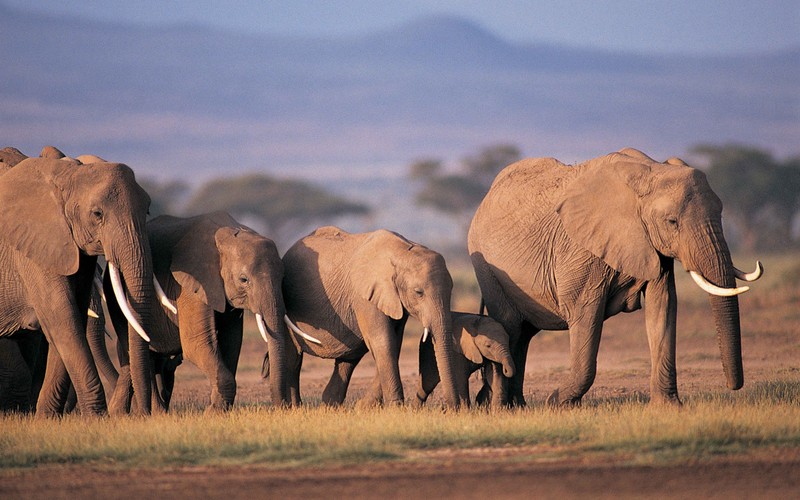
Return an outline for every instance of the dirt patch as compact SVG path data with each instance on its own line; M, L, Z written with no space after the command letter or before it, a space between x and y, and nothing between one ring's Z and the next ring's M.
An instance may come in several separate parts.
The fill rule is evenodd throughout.
M259 467L199 467L153 470L107 470L91 468L49 467L0 476L0 496L7 498L110 498L156 495L160 498L352 498L643 498L793 498L800 490L799 462L796 456L788 461L754 459L665 466L621 466L613 463L575 462L544 463L503 459L492 461L490 451L486 456L454 460L437 460L407 463L380 463L346 467L333 467L278 470Z

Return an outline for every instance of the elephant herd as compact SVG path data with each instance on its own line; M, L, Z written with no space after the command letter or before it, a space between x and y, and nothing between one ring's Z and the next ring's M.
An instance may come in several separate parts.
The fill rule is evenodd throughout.
M335 367L321 398L326 405L342 404L354 369L368 351L376 362L376 377L359 404L388 405L405 403L399 367L400 345L409 316L422 325L417 391L410 403L423 404L438 384L449 409L470 405L469 376L480 369L483 382L475 402L495 406L525 406L523 386L529 342L541 329L570 331L570 371L548 400L551 405L576 405L593 384L603 321L612 315L644 308L651 359L651 401L679 404L675 358L677 304L674 262L676 258L709 295L728 387L734 390L744 385L738 295L748 289L735 280L755 281L764 271L759 261L753 273L736 269L722 231L722 205L702 173L675 157L661 163L630 147L571 167L551 158L524 159L505 168L498 175L472 219L467 243L487 315L451 311L452 280L442 255L387 229L357 234L332 226L318 228L280 256L274 243L221 211L187 218L164 215L148 220L149 197L128 166L88 155L71 158L49 145L35 158L7 146L0 155L0 409L54 417L74 408L86 415L164 412L169 407L177 366L186 358L202 370L212 386L209 411L229 409L234 403L245 310L251 311L267 347L263 367L274 405L300 405L300 374L304 354L335 360ZM116 366L104 345L107 325L116 333Z

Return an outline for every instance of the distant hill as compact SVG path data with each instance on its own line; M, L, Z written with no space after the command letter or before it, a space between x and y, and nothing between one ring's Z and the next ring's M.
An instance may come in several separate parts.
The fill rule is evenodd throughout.
M555 156L569 162L593 157L626 146L635 146L659 158L682 154L697 142L745 142L782 154L797 153L800 128L800 49L777 53L728 57L650 56L545 45L518 45L461 18L429 17L364 37L343 39L304 39L236 34L189 26L153 28L51 17L14 10L0 4L0 141L34 155L44 143L53 143L72 155L90 152L129 163L147 173L164 177L203 178L221 173L260 170L318 178L401 176L407 163L421 155L434 155L453 161L490 143L505 141L518 144L527 156Z

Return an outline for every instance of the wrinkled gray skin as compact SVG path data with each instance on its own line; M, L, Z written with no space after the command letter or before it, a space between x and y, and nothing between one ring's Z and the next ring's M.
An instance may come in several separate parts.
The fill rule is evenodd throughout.
M244 309L263 316L266 325L272 372L279 375L270 380L273 404L289 403L284 376L287 345L290 341L284 321L285 310L281 290L283 265L273 242L240 224L226 213L218 212L189 218L161 216L149 221L147 227L152 249L155 273L166 294L178 308L177 316L163 308L157 316L158 328L152 333L150 346L157 369L154 374L158 390L152 393L159 409L167 410L175 370L180 362L178 354L194 363L205 373L211 384L211 405L208 411L227 410L232 406L236 393L236 373L242 341L242 322ZM127 366L126 347L122 342L118 349L120 360L120 378L110 406L112 414L130 412L131 387L128 381L132 372ZM109 309L116 332L125 327L125 322L116 305L109 302ZM106 282L106 297L110 285Z
M498 175L472 220L468 238L468 247L489 315L501 323L509 335L517 373L510 383L511 404L524 406L523 379L529 341L541 329L570 331L570 375L548 399L549 404L573 404L578 402L594 382L598 349L604 318L645 307L647 332L651 355L651 401L680 404L676 378L675 349L677 308L673 259L679 259L687 271L696 271L717 286L729 288L736 286L733 263L723 234L721 220L722 204L701 172L674 158L660 164L636 150L627 149L571 167L550 158L526 159L509 166ZM728 388L739 389L743 384L738 297L710 297Z
M499 407L507 401L507 378L513 376L515 372L514 363L509 348L509 337L500 324L489 317L473 314L453 312L453 326L456 340L460 354L455 356L455 361L458 394L460 399L469 401L469 376L480 368L490 369L495 376L492 379L492 407ZM432 343L430 337L424 342L420 342L419 361L420 375L417 388L415 404L423 405L440 380Z
M50 157L7 160L10 154L3 155L4 166L19 160L0 177L0 203L5 208L0 215L0 284L0 337L14 337L22 330L43 330L48 345L46 369L36 406L38 416L63 414L71 381L74 385L79 409L85 415L106 413L105 396L86 336L87 314L97 256L102 255L116 264L127 281L126 293L139 322L146 330L151 326L151 306L155 298L148 241L144 236L144 223L150 199L136 182L132 171L126 165L102 162L85 165L65 158L56 148L51 148L56 156ZM137 335L130 343L135 346L135 363L145 365L146 343ZM2 151L14 155L13 147ZM138 385L149 379L140 379L133 382Z
M386 230L355 234L330 226L321 228L294 244L283 257L285 272L283 287L288 315L303 331L321 341L321 346L295 335L294 339L299 351L320 357L336 359L336 368L323 394L323 401L328 404L341 404L344 400L352 371L367 351L371 352L376 362L377 372L375 388L362 402L368 404L402 404L404 399L398 364L403 331L407 318L413 316L430 329L443 382L445 399L450 407L458 407L461 403L456 391L454 365L455 352L450 307L452 281L442 255ZM289 384L294 403L299 401L299 377L293 377ZM295 366L301 360L290 360L287 366Z

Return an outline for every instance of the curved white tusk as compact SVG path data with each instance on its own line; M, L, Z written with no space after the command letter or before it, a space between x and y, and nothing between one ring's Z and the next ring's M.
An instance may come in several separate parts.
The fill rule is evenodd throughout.
M134 329L146 342L150 342L150 339L136 319L129 304L122 286L118 269L110 261L108 264L108 268L112 285L118 304L124 315Z
M255 316L258 328L261 335L264 341L268 344L268 340L266 328L263 317L262 318L261 314L256 313Z
M429 335L429 328L425 327L423 331L422 342L422 343L426 342L427 339Z
M290 330L305 339L313 343L317 344L322 345L322 342L314 337L303 332L300 328L295 325L287 315L284 316L284 321Z
M734 296L745 292L749 290L749 286L745 286L734 288L725 288L719 287L709 282L700 274L694 271L690 271L690 275L699 287L708 293L717 296L721 296L725 297L730 296Z
M153 279L156 293L160 301L163 306L174 314L177 314L177 309L174 303L167 297L155 275L154 274Z
M756 263L756 270L750 273L746 273L734 267L734 271L737 279L745 281L750 282L757 280L762 276L763 272L763 266L761 262L757 260Z
M99 315L93 310L90 308L89 308L87 313L89 317L96 319L99 319Z

